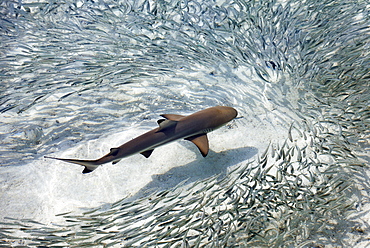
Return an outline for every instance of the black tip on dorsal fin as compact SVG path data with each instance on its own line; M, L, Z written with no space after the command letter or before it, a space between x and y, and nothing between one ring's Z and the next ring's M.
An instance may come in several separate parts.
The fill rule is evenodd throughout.
M164 121L167 119L160 119L158 120L157 121L158 126L159 125Z

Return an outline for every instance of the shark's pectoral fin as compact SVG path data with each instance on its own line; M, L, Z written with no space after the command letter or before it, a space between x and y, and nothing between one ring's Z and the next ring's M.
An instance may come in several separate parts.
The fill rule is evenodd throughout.
M150 157L150 156L152 153L154 149L150 150L149 150L142 152L140 153L147 158Z
M157 122L159 126L159 129L155 132L160 132L172 127L176 126L177 125L177 121L168 120L162 119L158 120Z
M192 142L197 146L203 157L206 157L208 153L209 149L209 144L208 139L206 134L200 134L202 135L197 135L186 138L185 140L188 140Z
M159 115L169 120L176 121L180 121L181 119L185 117L186 116L181 115L171 114L161 114L163 115Z

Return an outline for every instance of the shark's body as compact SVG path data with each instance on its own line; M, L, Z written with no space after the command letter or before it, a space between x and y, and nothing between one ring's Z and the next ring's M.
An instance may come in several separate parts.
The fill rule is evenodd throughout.
M188 116L177 115L173 114L165 114L160 116L166 118L158 120L159 127L141 135L134 139L116 148L112 148L108 154L96 160L81 160L75 159L52 158L60 160L85 166L83 173L88 173L96 169L99 165L111 162L114 164L119 162L123 158L138 153L140 153L148 158L150 156L154 149L162 145L181 139L185 139L194 143L198 148L204 157L207 156L209 148L208 139L206 134L226 124L237 116L237 112L234 108L222 106L216 106L200 111ZM53 157L45 157L46 158L51 158Z

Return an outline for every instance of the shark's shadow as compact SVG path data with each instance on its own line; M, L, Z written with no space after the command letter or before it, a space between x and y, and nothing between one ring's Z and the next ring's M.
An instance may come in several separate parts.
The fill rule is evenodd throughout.
M147 196L153 192L167 190L173 188L185 179L187 184L200 180L208 178L212 176L220 174L220 178L227 173L227 168L253 157L258 151L258 149L254 147L243 147L224 151L217 153L210 150L206 159L200 156L194 161L185 165L173 168L163 174L152 175L152 181L145 186L133 196L128 198L127 200L134 200L144 196Z

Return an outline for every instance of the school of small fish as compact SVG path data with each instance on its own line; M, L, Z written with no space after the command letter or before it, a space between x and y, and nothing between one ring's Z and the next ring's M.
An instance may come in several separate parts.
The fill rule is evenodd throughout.
M234 86L215 85L211 95L198 91L206 86L194 79L194 89L181 96L171 92L171 85L162 85L161 90L167 96L153 99L149 96L146 103L135 102L137 97L124 96L126 91L139 89L122 88L122 101L129 104L129 108L121 109L108 99L110 108L100 113L96 121L81 125L88 118L84 115L74 118L77 126L69 129L62 123L49 133L41 133L38 122L18 122L19 126L29 127L25 133L36 144L49 145L54 133L86 132L99 124L100 117L106 122L115 115L123 114L142 117L150 111L150 103L158 101L156 109L172 94L172 104L182 104L189 96L200 102L202 98L230 103L249 98L256 105L239 103L245 109L260 109L286 116L280 121L287 126L286 139L282 142L271 141L264 151L253 159L231 168L226 175L217 175L188 184L184 182L171 189L157 192L132 200L128 198L82 213L61 213L64 224L42 223L29 219L8 218L0 223L0 247L16 246L21 247L331 247L350 247L354 244L344 237L353 236L361 242L367 227L351 216L369 199L359 191L370 186L365 171L369 163L370 131L370 7L367 1L343 1L325 0L300 3L296 1L254 1L238 0L230 2L188 1L66 1L60 2L1 2L1 36L5 45L0 51L2 67L0 92L6 92L0 98L0 112L33 115L27 112L50 96L47 88L38 87L39 80L59 90L59 110L65 109L65 100L79 95L86 101L90 101L83 94L100 87L104 94L123 85L128 88L133 82L171 75L178 87L186 80L172 72L177 69L191 70L192 60L208 68L228 68L221 63L248 69L260 79L254 83L255 91L241 92ZM0 135L4 143L1 152L8 152L25 145L13 145L25 137L9 128L10 123L5 123L1 130L10 130L11 136ZM41 106L37 118L41 119L51 115L50 109ZM15 159L11 156L3 161L4 165L14 165ZM26 151L26 159L34 159L32 149ZM26 96L19 93L26 85L30 89ZM16 44L19 51L10 53L4 51L13 49ZM211 71L209 78L221 72ZM64 56L54 57L59 50ZM118 82L106 87L108 81ZM68 120L68 111L62 110ZM46 153L48 148L39 148ZM348 233L348 226L354 231ZM26 81L34 77L36 81Z

